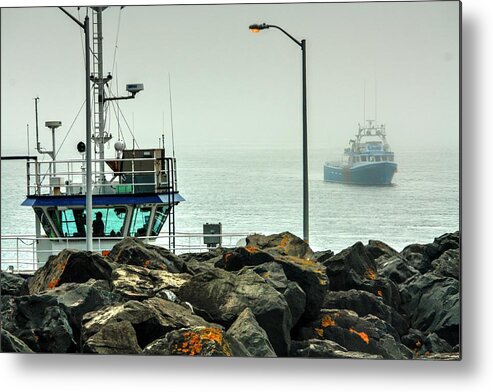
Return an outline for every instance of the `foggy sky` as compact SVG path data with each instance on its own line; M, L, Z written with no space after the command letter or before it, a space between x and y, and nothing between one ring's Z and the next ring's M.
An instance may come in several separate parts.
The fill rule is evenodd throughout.
M103 12L105 71L113 71L112 91L124 96L126 83L143 83L145 89L135 100L121 101L120 106L129 125L133 127L140 147L156 147L163 128L164 113L166 146L171 145L168 73L171 77L174 137L177 152L190 146L293 148L301 145L301 49L280 31L272 29L255 34L248 31L249 24L264 22L281 26L299 40L307 39L308 127L310 148L335 148L342 151L363 121L363 91L366 83L366 118L375 118L375 84L377 99L377 120L387 125L388 139L392 147L442 146L459 149L459 3L452 2L237 5L147 6L112 7ZM39 96L39 121L42 146L49 148L50 137L44 121L60 119L59 142L64 138L85 98L82 30L58 8L1 9L1 154L26 152L26 124L30 125L31 153L35 144L34 97ZM83 108L64 146L65 155L71 155L77 142L84 139L85 121ZM112 112L108 129L117 140L117 122ZM128 147L131 138L124 120L120 118ZM119 17L120 29L115 61L114 56ZM67 11L78 17L77 8L67 7ZM84 7L79 13L82 20L86 11Z

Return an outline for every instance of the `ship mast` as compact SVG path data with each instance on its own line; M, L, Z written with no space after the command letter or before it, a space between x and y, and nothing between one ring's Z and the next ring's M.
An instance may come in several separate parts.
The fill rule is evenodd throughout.
M105 86L112 78L110 74L105 77L103 73L103 51L102 18L102 13L108 7L92 7L93 13L92 17L93 31L93 72L91 76L91 80L94 84L94 90L93 92L95 105L94 112L94 132L92 139L95 144L95 151L96 157L99 161L99 176L98 181L103 182L105 181L104 171L105 167L104 158L104 145L111 140L112 136L105 132L104 106L105 100L105 95L104 90Z

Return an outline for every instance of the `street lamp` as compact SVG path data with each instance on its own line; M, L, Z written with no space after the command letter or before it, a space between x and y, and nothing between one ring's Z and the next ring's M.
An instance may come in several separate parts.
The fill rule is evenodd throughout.
M302 105L303 123L303 238L308 244L309 240L309 221L308 178L307 138L307 126L306 81L306 42L304 39L299 41L292 36L279 26L263 23L261 24L253 24L249 26L251 32L257 33L265 29L274 28L280 30L300 47L302 51L302 89L303 101Z

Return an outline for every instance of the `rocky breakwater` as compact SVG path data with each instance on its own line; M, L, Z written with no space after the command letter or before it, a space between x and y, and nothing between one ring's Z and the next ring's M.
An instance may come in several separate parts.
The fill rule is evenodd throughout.
M370 241L366 246L359 242L337 254L330 251L314 252L299 238L287 232L268 236L253 235L246 238L246 246L229 249L215 249L205 253L174 254L163 248L146 244L136 239L126 238L114 247L107 257L94 253L66 250L53 257L28 280L1 272L2 352L21 352L214 356L355 358L362 359L458 359L460 338L459 260L459 233L445 234L430 244L411 244L400 253L379 241Z

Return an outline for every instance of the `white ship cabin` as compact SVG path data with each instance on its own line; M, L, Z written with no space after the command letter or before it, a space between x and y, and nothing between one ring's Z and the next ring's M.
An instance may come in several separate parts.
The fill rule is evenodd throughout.
M92 227L86 228L85 159L75 160L40 162L35 159L27 162L27 198L21 205L32 207L36 215L37 237L47 238L38 242L38 264L43 264L50 254L65 248L86 249L86 230L92 230L94 250L100 250L103 254L111 249L118 241L127 236L140 237L146 241L152 241L163 229L168 220L167 230L170 235L174 234L174 206L185 199L177 191L175 158L166 157L164 149L140 149L138 150L123 150L116 159L93 160L93 190Z

